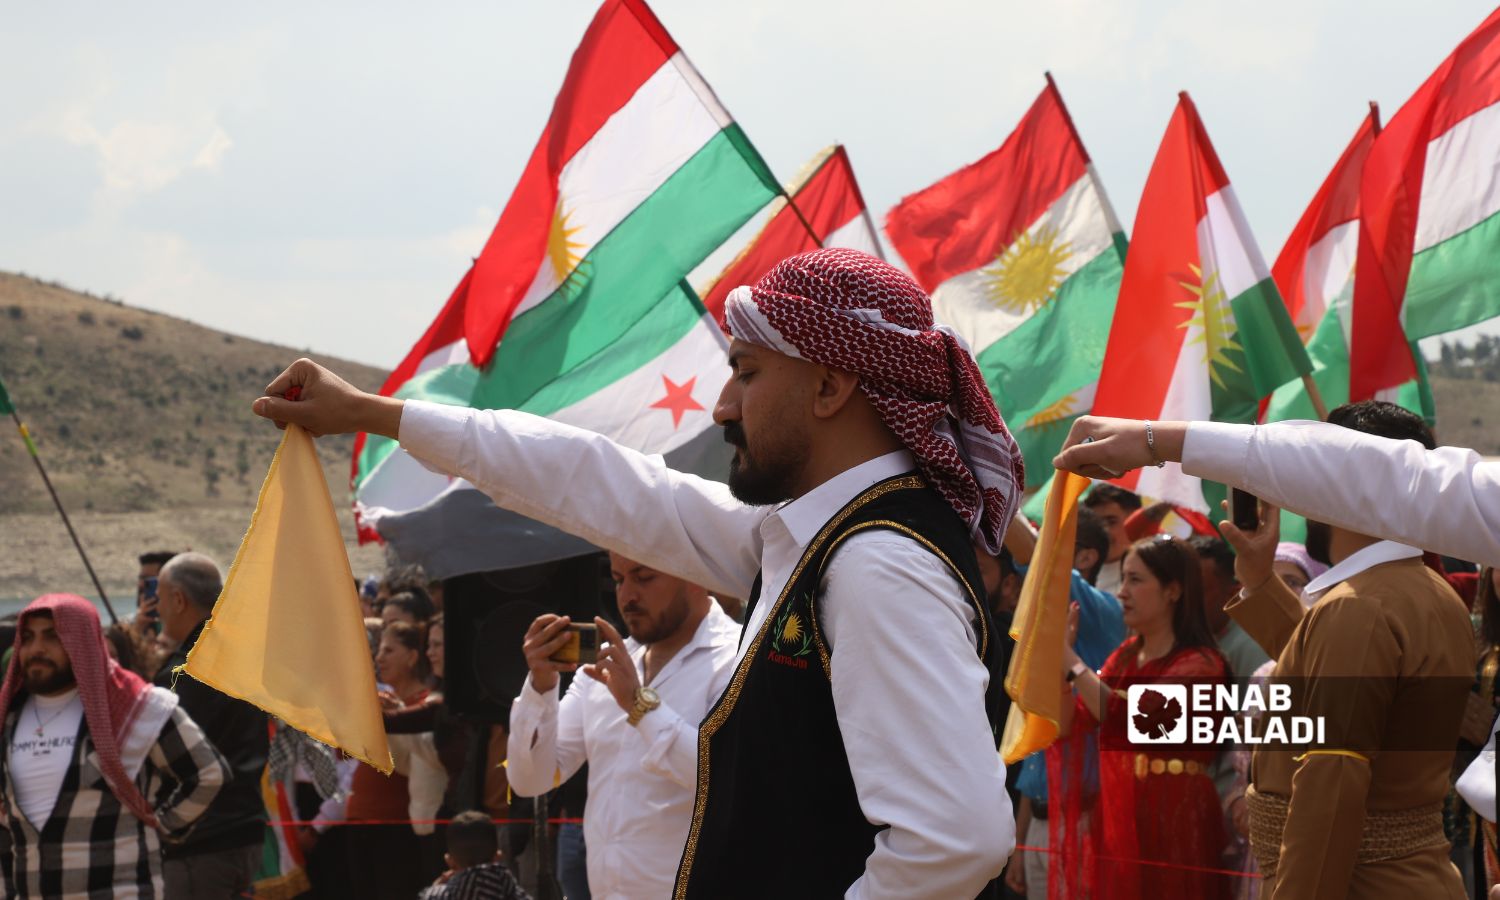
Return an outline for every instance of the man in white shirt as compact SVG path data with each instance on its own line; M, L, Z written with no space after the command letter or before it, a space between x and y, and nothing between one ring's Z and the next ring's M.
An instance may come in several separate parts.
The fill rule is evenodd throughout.
M611 552L610 563L619 608L632 637L623 641L607 620L596 619L601 645L597 665L585 666L559 702L559 673L576 667L550 660L568 640L568 616L539 616L528 631L523 648L531 674L511 709L507 772L511 788L522 797L544 794L588 762L589 797L584 827L590 894L601 900L657 900L670 895L692 814L697 768L698 725L723 690L731 674L740 629L704 589Z
M735 290L728 303L731 376L714 411L736 451L729 486L670 471L663 463L581 430L516 412L461 409L363 394L310 362L295 362L253 405L257 415L327 433L363 430L398 438L409 453L437 470L463 476L502 505L716 592L750 599L731 683L699 728L697 798L673 897L968 897L990 889L1014 846L1014 821L996 748L997 713L1003 675L972 542L994 553L1022 490L1020 459L971 356L952 332L933 326L929 299L909 277L879 260L853 251L822 250L783 261L754 287ZM296 385L301 400L282 399Z

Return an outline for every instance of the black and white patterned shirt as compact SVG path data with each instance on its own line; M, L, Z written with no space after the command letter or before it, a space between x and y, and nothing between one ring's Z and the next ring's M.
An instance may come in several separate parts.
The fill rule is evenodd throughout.
M429 887L420 894L419 900L531 900L530 895L521 888L504 863L496 862L466 868L456 873L443 884Z
M72 759L49 819L38 828L20 810L5 753L0 756L0 825L10 832L13 853L4 860L6 896L23 900L34 898L161 898L161 836L122 805L104 780L85 719L80 725ZM181 837L205 810L224 782L227 770L222 758L187 714L175 704L141 763L136 783L153 807L168 840ZM5 723L3 747L9 747L22 704L17 704Z

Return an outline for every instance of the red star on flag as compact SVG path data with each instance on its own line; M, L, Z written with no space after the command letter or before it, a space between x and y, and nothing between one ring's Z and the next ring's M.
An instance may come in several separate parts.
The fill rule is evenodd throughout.
M666 392L666 396L650 405L650 408L668 409L672 412L674 429L680 425L681 418L686 412L694 410L701 411L705 409L693 399L692 393L696 380L696 376L679 385L663 374L662 378Z

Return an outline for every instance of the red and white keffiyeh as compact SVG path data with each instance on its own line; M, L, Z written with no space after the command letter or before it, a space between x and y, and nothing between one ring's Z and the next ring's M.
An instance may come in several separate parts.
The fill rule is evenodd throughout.
M873 256L848 249L823 249L788 258L771 269L756 285L736 288L726 299L726 321L732 336L794 357L858 374L860 388L895 435L914 455L921 473L955 510L990 553L998 553L1004 533L1024 488L1024 462L965 343L946 326L934 326L929 296L907 275Z
M50 615L59 638L67 654L76 679L91 742L98 757L101 774L120 803L150 827L159 827L152 807L131 778L122 757L138 719L145 715L155 718L155 710L147 711L150 685L134 673L122 668L108 653L97 611L85 598L69 594L50 594L37 597L22 611L11 658L0 691L0 724L4 723L24 684L21 644L27 619L38 612Z

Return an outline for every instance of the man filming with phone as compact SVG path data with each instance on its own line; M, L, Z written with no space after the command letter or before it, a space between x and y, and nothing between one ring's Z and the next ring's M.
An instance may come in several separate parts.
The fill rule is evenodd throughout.
M594 897L657 899L670 896L692 815L697 778L698 725L723 691L732 671L740 629L704 589L612 552L608 555L619 608L630 637L625 638L603 617L586 624L548 613L535 619L522 643L530 674L511 710L507 768L510 787L522 797L547 793L588 762L589 803L584 825L589 885ZM560 672L582 671L559 700Z

